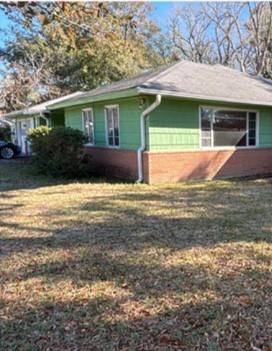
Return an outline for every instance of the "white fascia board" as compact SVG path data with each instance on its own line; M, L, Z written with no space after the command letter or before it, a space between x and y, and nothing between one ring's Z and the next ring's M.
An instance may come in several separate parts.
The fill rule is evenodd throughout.
M177 97L186 99L199 100L203 100L219 102L233 103L238 104L242 104L258 106L267 106L272 107L272 103L261 101L246 100L229 98L217 96L209 96L196 94L186 93L177 92L164 90L159 90L144 88L138 88L138 93L141 94L150 95L154 95L161 94L162 96L173 97Z

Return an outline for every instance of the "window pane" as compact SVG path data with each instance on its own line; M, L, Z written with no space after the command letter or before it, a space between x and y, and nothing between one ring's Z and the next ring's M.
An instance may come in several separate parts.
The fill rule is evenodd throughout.
M255 146L256 144L256 113L254 112L250 112L249 115L249 146Z
M87 115L86 111L83 112L84 125L84 129L85 131L88 127L88 113Z
M201 129L204 130L209 130L211 129L212 113L213 112L212 109L201 109Z
M84 110L83 114L84 126L84 133L87 137L89 140L89 115L86 110L85 112Z
M108 144L111 146L119 146L119 121L118 108L114 108L116 107L112 108L107 108L106 110L107 122L108 140Z
M211 131L202 131L201 140L201 145L204 147L211 147Z
M256 112L249 112L249 120L251 121L255 121L256 119Z
M202 108L201 111L201 143L202 147L211 147L211 125L213 113L213 110L211 109L206 109Z
M247 113L242 111L234 111L216 110L213 123L214 137L214 146L246 146L247 124Z
M202 142L201 143L202 147L211 147L211 138L207 139L208 138L202 138Z
M214 146L246 146L246 132L232 132L234 133L226 132L214 132Z
M243 137L241 139L237 144L236 146L239 146L237 147L242 146L247 146L247 137L246 132Z
M111 136L109 136L108 140L108 144L112 146L114 145L113 142L113 137Z
M250 129L249 132L249 138L255 138L255 133L256 135L255 130L251 129Z
M93 143L94 139L93 134L94 134L93 125L93 118L92 111L90 110L86 111L83 111L83 118L84 128L84 132L87 137L88 143Z
M107 125L108 129L112 129L113 127L111 112L111 110L109 109L105 110L107 111Z
M249 129L255 129L256 121L254 120L249 120Z
M119 137L117 136L119 136L119 131L118 127L115 127L114 132L115 136Z
M89 141L92 145L94 142L94 131L93 124L91 121L90 126L90 130Z
M250 138L249 141L249 146L255 146L256 144L256 139L254 138Z
M118 112L117 108L113 108L112 110L114 122L114 127L117 128L118 128L119 124L118 117Z
M117 146L119 146L119 122L118 109L116 108L114 108L113 111L114 128L114 133L115 139L114 139L116 147Z

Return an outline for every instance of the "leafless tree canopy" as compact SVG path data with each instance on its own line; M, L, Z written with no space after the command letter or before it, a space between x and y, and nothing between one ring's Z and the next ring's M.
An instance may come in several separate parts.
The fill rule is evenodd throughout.
M252 2L242 3L207 2L197 6L193 5L177 6L172 12L169 18L168 34L167 36L171 42L173 52L181 58L185 58L196 62L209 63L218 63L240 69L249 73L254 74L270 75L271 63L272 7L271 3L267 2L256 3Z

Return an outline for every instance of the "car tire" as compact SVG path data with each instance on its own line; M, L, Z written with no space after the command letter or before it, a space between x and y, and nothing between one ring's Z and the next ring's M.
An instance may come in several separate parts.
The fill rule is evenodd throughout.
M15 152L13 148L11 146L7 145L6 145L2 147L1 147L0 151L0 155L2 159L6 159L7 160L11 159L15 156Z

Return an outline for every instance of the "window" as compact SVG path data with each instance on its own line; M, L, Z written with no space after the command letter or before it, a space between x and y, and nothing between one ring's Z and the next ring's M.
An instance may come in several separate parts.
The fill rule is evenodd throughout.
M201 147L241 147L256 146L257 122L257 113L255 112L233 110L209 108L201 108Z
M83 110L82 111L83 124L83 128L85 135L86 135L88 144L94 144L94 131L93 114L92 109L85 109Z
M109 146L115 147L119 147L119 128L119 111L118 106L109 106L105 108L106 119L107 137L107 142Z

